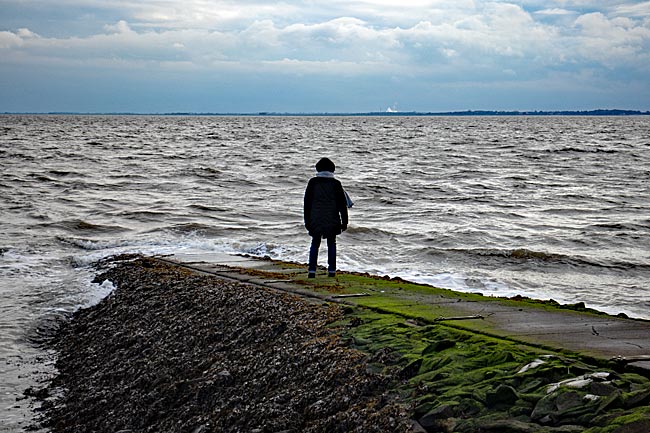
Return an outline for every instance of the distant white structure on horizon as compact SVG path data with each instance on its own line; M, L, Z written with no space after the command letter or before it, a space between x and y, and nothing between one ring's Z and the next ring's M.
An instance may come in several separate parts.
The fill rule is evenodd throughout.
M396 109L391 108L393 107L388 107L386 110L387 113L395 113L399 111Z

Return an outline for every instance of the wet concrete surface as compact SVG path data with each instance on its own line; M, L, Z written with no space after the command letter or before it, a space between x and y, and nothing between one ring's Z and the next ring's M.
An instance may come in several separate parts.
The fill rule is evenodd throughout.
M445 304L446 311L453 310L457 316L480 316L481 320L472 319L455 321L454 326L532 345L544 347L558 351L568 351L601 360L613 360L650 373L650 321L632 319L584 311L565 310L525 304L517 305L488 298L483 302L474 300L467 302L463 296L427 297L405 291L397 295L391 294L406 302L418 303L418 310L429 304L433 309L436 305ZM179 254L164 259L204 272L287 291L311 298L324 300L332 298L326 294L315 292L295 282L296 268L287 269L277 262L267 260L223 254L192 256ZM249 270L258 270L274 274L273 278L239 272L238 268ZM355 303L354 298L345 298L345 302ZM286 278L278 278L277 274L286 274Z

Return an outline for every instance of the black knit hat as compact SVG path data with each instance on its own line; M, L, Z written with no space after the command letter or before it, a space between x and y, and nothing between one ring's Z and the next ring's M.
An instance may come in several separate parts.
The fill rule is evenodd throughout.
M315 167L318 172L326 171L333 172L335 171L335 165L330 159L325 157L319 160Z

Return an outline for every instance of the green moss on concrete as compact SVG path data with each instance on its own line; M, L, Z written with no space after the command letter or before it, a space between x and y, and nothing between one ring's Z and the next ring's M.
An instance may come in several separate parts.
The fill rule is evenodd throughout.
M393 313L431 323L444 318L454 317L463 314L462 304L470 302L494 302L507 307L517 308L538 309L552 311L572 309L578 314L604 314L584 308L583 304L561 305L552 300L540 301L518 296L510 299L483 296L475 293L463 293L422 284L413 283L397 278L382 277L359 273L339 272L335 278L329 278L324 270L320 269L316 279L308 279L304 264L300 264L267 260L268 265L261 269L242 269L241 272L273 279L289 279L320 294L331 295L360 294L364 293L370 295L365 297L349 298L347 302L381 311ZM474 320L447 322L447 326L466 329L487 334L494 334L494 331L486 321Z
M571 309L582 315L599 313L585 309L583 305L562 306L553 301L537 301L524 298L503 299L456 292L394 279L363 274L339 273L336 278L329 278L321 271L315 279L307 279L304 265L270 262L265 270L255 269L256 276L275 279L288 278L305 288L327 295L367 293L371 296L346 298L351 305L345 323L339 323L351 345L368 354L369 370L389 373L396 378L393 390L412 406L413 414L429 431L456 432L497 431L546 432L560 427L564 431L584 431L590 433L620 433L650 430L650 380L637 374L620 374L583 356L558 352L541 344L536 345L524 344L497 336L485 321L474 319L439 321L440 318L453 318L464 311L455 304L471 302L497 302L507 307L548 310Z
M414 417L429 425L430 431L455 431L462 432L479 431L483 426L504 424L515 419L522 431L543 431L548 427L571 424L578 425L592 433L614 432L616 427L645 419L650 398L650 381L643 376L605 371L580 359L512 342L442 325L415 326L406 322L405 317L364 309L354 309L348 314L345 334L353 346L367 353L373 369L392 373L398 380L395 384L395 391L412 406ZM588 376L595 373L610 373L606 379L594 379L593 383L580 388L560 382ZM523 368L538 360L538 366ZM502 428L516 428L510 425Z

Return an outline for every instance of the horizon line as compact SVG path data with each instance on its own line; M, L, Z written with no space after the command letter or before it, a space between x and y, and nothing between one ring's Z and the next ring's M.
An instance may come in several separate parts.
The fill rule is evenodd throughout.
M536 116L563 115L563 116L580 115L601 116L650 115L650 110L612 109L594 109L590 110L470 110L448 111L397 111L393 110L361 112L282 112L276 111L238 112L201 112L183 111L161 112L132 112L128 111L98 112L64 111L49 111L45 112L33 111L16 112L4 111L1 115L121 115L144 116L148 115L155 116L285 116L406 116Z

